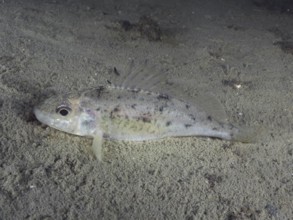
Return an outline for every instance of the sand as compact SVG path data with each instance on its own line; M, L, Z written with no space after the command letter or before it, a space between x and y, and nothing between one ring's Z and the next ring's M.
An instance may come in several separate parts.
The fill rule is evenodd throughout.
M266 5L266 1L235 1L231 0L209 1L138 1L66 1L52 0L40 1L2 0L0 4L0 213L0 219L200 219L293 219L293 213L293 122L293 45L293 13L285 7ZM166 72L170 80L182 87L184 91L191 96L201 91L212 93L224 106L230 121L245 127L262 127L258 142L247 144L200 137L174 138L141 143L123 142L106 142L104 148L106 160L103 164L93 158L90 139L69 135L46 126L37 121L32 112L33 106L54 91L69 92L105 83L114 67L122 67L130 58L141 61L147 59Z

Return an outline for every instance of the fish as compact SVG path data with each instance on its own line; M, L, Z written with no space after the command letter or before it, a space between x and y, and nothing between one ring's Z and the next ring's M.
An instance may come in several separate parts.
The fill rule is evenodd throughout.
M171 89L164 92L159 89L161 84L164 80L164 74L156 73L149 74L146 68L141 71L137 71L137 68L133 68L133 62L131 62L129 70L119 84L114 84L108 80L107 84L71 93L59 94L50 97L34 107L34 114L39 121L44 124L61 131L80 136L84 136L93 138L92 150L95 156L98 160L103 161L103 150L102 148L104 140L127 141L143 141L154 140L169 137L199 136L212 137L231 141L250 142L254 133L226 121L227 116L220 103L215 99L209 96L188 97L184 95L179 95ZM115 67L113 72L118 76L122 75Z

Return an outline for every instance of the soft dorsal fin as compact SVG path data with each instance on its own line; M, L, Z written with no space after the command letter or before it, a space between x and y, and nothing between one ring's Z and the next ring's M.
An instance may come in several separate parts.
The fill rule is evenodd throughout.
M205 113L209 115L218 121L224 122L228 122L228 118L223 106L220 102L215 96L210 93L198 93L194 95L191 96L185 93L184 92L183 90L178 87L172 85L172 89L168 90L167 93L172 96L185 102L192 106L194 106L198 109L205 112Z
M214 95L208 93L206 94L198 94L194 97L191 97L192 100L193 98L193 103L197 103L200 109L201 107L207 114L211 116L218 121L225 122L229 121L228 120L228 118L223 106L220 102Z

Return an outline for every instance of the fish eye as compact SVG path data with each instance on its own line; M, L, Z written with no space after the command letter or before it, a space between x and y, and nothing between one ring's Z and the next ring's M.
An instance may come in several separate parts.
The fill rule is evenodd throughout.
M57 113L63 116L66 116L70 113L71 109L69 107L65 106L60 106L56 109L56 113Z

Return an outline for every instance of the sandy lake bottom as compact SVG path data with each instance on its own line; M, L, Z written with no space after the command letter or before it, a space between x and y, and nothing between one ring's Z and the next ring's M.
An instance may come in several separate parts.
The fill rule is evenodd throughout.
M231 0L146 1L138 0L122 1L114 0L106 1L48 0L38 1L2 0L0 6L0 219L187 219L281 219L293 219L293 22L292 5L285 1L281 5L272 0L235 1ZM106 141L104 149L106 161L101 163L93 158L90 139L70 135L50 128L37 121L32 112L33 106L52 91L69 92L105 83L114 67L122 71L129 58L141 61L148 60L166 72L168 79L182 87L184 91L191 96L199 92L212 93L224 106L230 121L246 127L263 127L258 142L247 144L200 137L174 138L139 143Z

